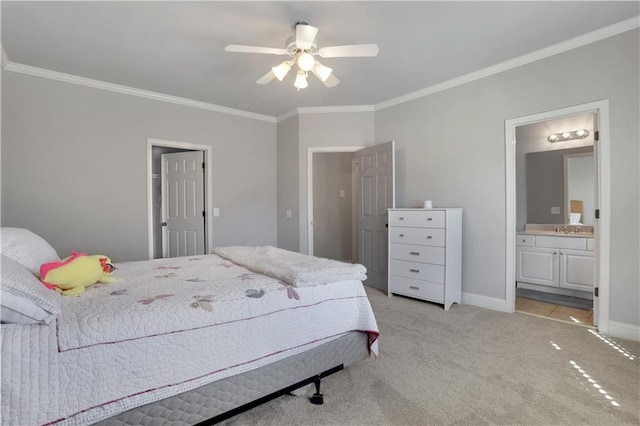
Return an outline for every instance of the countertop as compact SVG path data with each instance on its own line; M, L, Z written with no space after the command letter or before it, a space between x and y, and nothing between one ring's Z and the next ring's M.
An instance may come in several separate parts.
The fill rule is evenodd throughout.
M561 230L558 232L554 231L542 230L526 230L524 231L518 231L517 234L520 235L538 235L549 236L566 237L589 238L594 238L594 234L590 232L578 232L580 233L570 232L566 233Z

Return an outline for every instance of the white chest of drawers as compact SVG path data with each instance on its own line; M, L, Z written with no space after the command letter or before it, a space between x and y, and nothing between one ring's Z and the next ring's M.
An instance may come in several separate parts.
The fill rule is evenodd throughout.
M435 208L433 209L389 209L389 242L388 295L397 294L439 303L444 305L444 309L448 310L453 303L461 303L461 272L462 208Z

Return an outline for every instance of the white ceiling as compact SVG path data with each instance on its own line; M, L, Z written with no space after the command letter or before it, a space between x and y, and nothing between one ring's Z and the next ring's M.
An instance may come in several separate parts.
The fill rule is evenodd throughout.
M639 15L640 3L636 1L501 2L224 2L23 2L2 1L2 44L11 63L17 63L271 116L279 116L299 107L375 105L535 51ZM224 45L235 44L284 47L285 39L293 33L295 22L302 20L319 28L318 46L369 43L378 43L381 52L374 58L325 58L322 63L333 68L341 84L328 89L311 76L308 88L298 92L293 86L293 72L282 82L275 81L263 87L254 82L284 58L278 56L224 52Z

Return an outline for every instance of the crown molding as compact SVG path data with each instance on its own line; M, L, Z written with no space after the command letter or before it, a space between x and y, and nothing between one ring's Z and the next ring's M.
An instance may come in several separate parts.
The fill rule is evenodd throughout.
M150 99L211 111L274 123L276 122L276 118L271 116L249 112L200 101L159 93L92 79L17 63L9 62L4 68L8 71L65 82L98 89Z
M283 121L296 115L309 114L336 113L372 112L376 111L373 105L352 105L350 106L335 106L313 107L298 107L282 115L277 117L277 122Z
M3 46L0 46L1 50L1 62L0 62L2 69L5 69L10 62L9 58Z
M297 107L296 109L293 109L286 113L277 117L276 121L279 123L286 120L299 114Z
M521 56L438 84L398 97L385 101L374 106L375 111L381 110L396 105L407 102L455 87L531 63L577 48L635 29L640 27L640 15L580 36L573 38Z

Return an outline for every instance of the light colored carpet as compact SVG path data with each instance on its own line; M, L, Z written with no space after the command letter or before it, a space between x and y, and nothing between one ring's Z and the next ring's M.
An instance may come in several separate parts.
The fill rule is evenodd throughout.
M311 405L306 398L286 395L226 421L224 425L354 425L499 424L503 425L524 424L593 424L597 425L640 424L640 344L622 339L605 339L588 328L517 313L505 314L466 305L455 305L446 313L440 306L397 296L389 298L378 290L367 288L381 333L379 358L365 360L323 380L324 406Z

